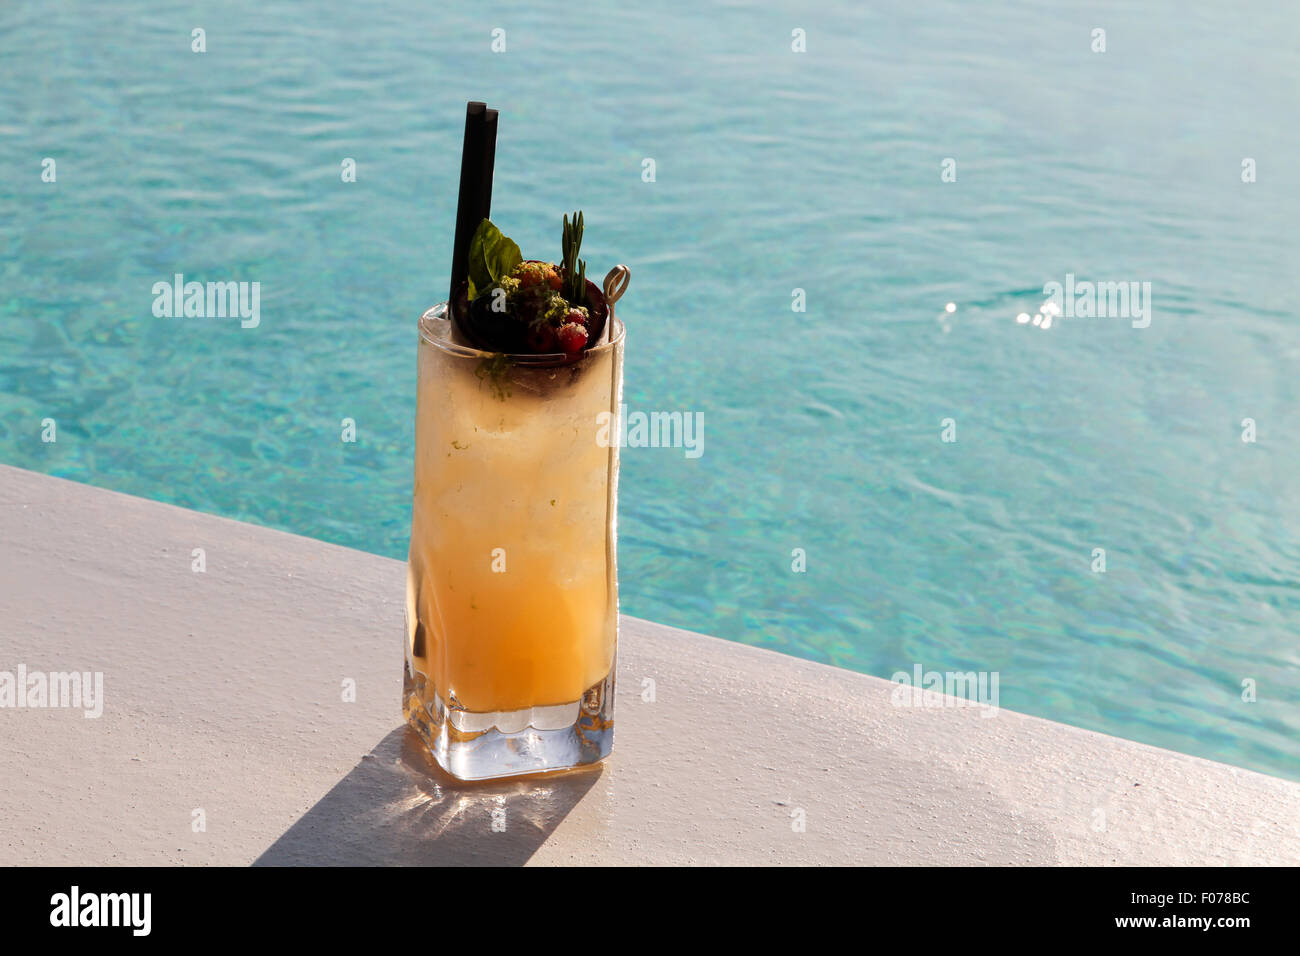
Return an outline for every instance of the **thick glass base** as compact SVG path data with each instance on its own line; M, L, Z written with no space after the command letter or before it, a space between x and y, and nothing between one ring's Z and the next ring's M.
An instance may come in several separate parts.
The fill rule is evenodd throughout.
M444 702L420 673L412 673L408 665L405 671L403 702L408 723L424 740L438 764L451 775L462 780L484 780L561 770L598 762L610 753L613 739L614 671L603 681L587 690L580 701L508 712L472 712Z

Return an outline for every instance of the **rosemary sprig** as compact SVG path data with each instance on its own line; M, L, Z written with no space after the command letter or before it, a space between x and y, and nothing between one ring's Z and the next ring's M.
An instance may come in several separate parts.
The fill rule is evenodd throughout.
M566 214L563 218L562 254L563 279L562 294L572 306L586 305L585 261L578 258L584 227L583 213L578 211L574 213L572 223Z

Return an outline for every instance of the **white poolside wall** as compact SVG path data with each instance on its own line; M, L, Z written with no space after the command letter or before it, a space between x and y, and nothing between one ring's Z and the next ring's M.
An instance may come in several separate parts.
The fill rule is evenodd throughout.
M105 700L102 718L56 709L0 709L0 864L499 863L1300 864L1300 784L1006 711L985 719L975 709L894 707L887 681L624 617L621 629L614 756L601 768L532 781L458 785L430 767L402 726L399 704L404 595L403 563L308 539L0 466L0 670L103 671ZM193 548L205 549L206 573L191 571ZM341 700L346 679L355 680L356 702ZM654 681L654 702L643 701L643 680Z

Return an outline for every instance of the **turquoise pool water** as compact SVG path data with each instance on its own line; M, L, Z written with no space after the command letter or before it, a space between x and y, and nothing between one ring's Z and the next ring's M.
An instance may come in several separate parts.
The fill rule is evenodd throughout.
M561 212L583 207L591 271L629 263L627 399L630 409L702 411L705 454L641 447L624 452L620 525L622 604L626 612L882 676L913 668L998 671L1002 706L1300 780L1300 538L1298 253L1296 14L1213 12L1211 6L983 3L823 4L819 12L741 4L596 4L580 16L522 4L319 4L41 3L18 0L0 7L0 461L402 558L408 534L417 315L446 291L464 101L483 98L502 111L493 217L529 252L558 256ZM1048 330L1015 321L1041 306L1045 282L1151 282L1151 325L1120 318L1058 318ZM185 278L260 282L260 321L154 318L152 285ZM341 419L357 421L357 443L339 442ZM1091 52L1093 27L1106 29L1107 52ZM44 418L56 420L58 442L40 441ZM357 182L341 182L342 159L356 160ZM191 52L193 28L205 29L207 53ZM807 551L807 572L791 572L794 548ZM793 29L806 30L807 53L791 51ZM56 160L56 182L41 182L43 158ZM1106 573L1092 571L1093 548L1106 549ZM1255 159L1257 182L1242 183L1244 158ZM793 289L805 290L807 312L792 312ZM1242 442L1244 418L1255 420L1257 442ZM506 52L490 51L496 27L505 29ZM957 441L942 442L943 419L954 419Z

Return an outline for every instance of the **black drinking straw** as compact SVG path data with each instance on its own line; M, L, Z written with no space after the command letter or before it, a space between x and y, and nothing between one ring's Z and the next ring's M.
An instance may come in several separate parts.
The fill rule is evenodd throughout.
M483 153L480 166L480 184L479 207L481 214L478 221L490 217L495 154L498 125L498 110L486 108L483 121Z
M448 302L453 304L460 285L466 281L469 247L474 233L481 221L490 216L490 209L498 112L494 110L488 110L483 102L471 101L467 105L450 285Z

